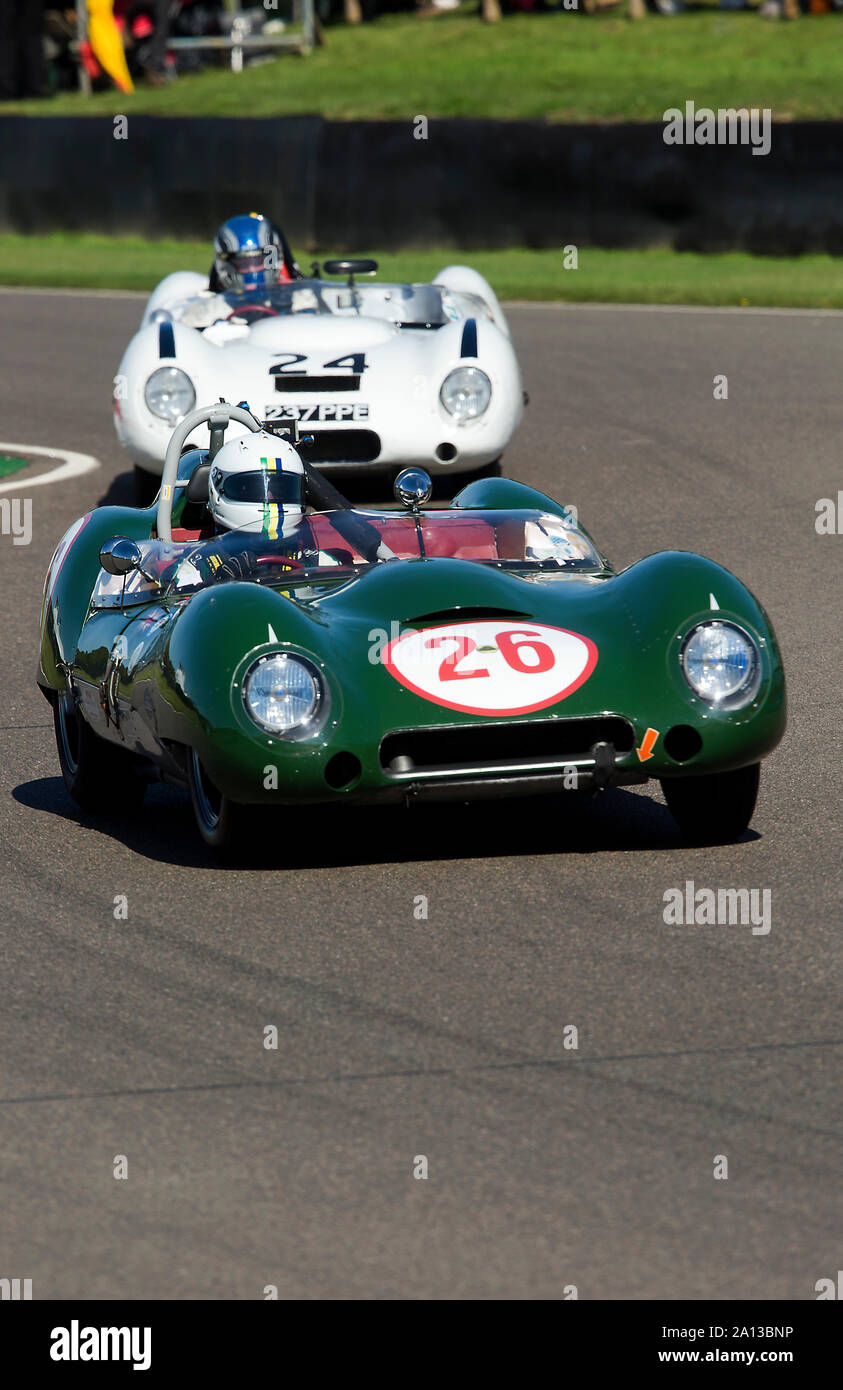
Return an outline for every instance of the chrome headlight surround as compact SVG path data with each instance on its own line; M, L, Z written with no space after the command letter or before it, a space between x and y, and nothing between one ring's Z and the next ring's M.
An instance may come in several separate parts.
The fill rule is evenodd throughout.
M263 733L282 740L300 741L318 732L326 722L330 706L329 690L323 676L313 661L296 653L277 651L264 653L249 664L242 677L241 690L243 708L249 721Z
M172 366L157 368L147 379L144 389L144 400L151 414L173 426L178 425L193 409L196 402L195 388L189 376L179 368Z
M440 400L445 410L461 425L481 417L488 408L492 393L492 385L489 376L478 367L468 366L460 366L449 372L443 381L440 390Z
M684 637L680 653L680 668L685 681L693 693L715 711L732 711L744 708L754 700L761 685L762 675L761 653L757 642L744 628L727 619L707 619L695 624Z

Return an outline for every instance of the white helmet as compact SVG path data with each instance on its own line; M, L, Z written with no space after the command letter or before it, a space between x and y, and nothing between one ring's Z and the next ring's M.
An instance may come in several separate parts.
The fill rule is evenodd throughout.
M305 478L302 460L292 445L262 430L246 434L225 444L212 461L209 482L209 508L218 527L264 533L272 539L293 534L305 509Z

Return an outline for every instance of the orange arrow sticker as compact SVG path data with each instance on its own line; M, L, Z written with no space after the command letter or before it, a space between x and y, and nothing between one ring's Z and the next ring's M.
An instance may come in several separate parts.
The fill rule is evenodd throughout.
M640 747L636 749L639 760L643 762L653 756L653 749L659 736L658 731L652 728L648 728L643 739Z

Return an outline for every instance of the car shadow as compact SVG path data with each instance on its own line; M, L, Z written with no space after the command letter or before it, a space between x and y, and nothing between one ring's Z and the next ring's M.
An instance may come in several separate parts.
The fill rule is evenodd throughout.
M107 491L98 499L97 506L122 506L135 507L134 475L132 471L127 472L119 474L110 481Z
M261 832L229 866L268 869L303 870L420 862L687 849L666 806L641 793L611 788L596 796L569 794L465 803L423 803L404 808L392 806L304 806L266 813ZM18 784L11 793L18 804L111 837L133 852L160 863L189 868L228 868L198 838L187 796L166 786L152 785L141 810L129 816L112 811L107 818L88 815L77 809L58 776ZM757 841L762 837L750 828L738 843Z

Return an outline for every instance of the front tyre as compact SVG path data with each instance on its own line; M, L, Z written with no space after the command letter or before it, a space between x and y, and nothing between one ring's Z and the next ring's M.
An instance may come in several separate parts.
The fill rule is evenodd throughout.
M252 821L250 809L229 800L214 784L203 767L195 750L189 749L188 754L188 777L191 800L197 828L202 839L210 847L222 855L227 855L243 849L247 841L249 827Z
M79 806L87 812L97 814L108 813L113 814L135 809L142 801L147 788L130 754L96 735L78 711L74 697L70 692L59 692L53 703L54 724L59 761L66 789Z
M668 806L684 837L696 844L718 844L732 842L740 838L749 826L755 807L759 785L760 765L756 764L735 771L692 777L661 779L661 786Z

